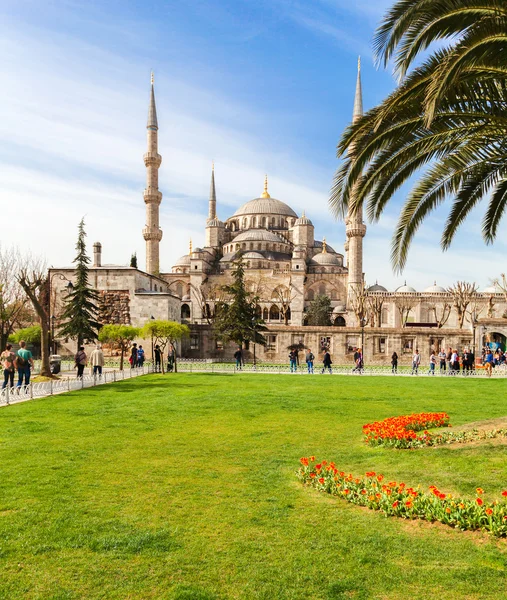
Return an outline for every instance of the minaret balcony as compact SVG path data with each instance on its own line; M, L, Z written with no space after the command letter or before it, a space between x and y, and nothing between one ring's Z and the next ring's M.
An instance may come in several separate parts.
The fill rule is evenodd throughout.
M146 167L151 166L158 168L160 167L162 160L162 156L155 152L148 152L143 155L143 159Z
M145 241L156 241L160 242L162 238L163 234L162 230L160 228L156 227L150 227L146 226L142 231Z
M151 188L148 188L144 190L143 194L144 200L146 204L155 203L159 205L161 205L160 204L162 200L162 193L159 191L155 189Z
M357 237L364 237L366 234L366 225L362 223L358 223L348 222L346 226L346 234L348 238Z

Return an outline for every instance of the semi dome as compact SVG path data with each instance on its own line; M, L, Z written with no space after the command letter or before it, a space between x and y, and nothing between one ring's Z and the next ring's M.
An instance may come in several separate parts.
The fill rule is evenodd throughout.
M321 252L313 257L311 262L317 264L321 266L341 266L341 262L340 257L333 253L327 252Z
M264 257L261 253L253 251L250 251L245 253L241 256L245 259L263 259Z
M403 286L398 287L395 291L395 293L417 293L415 289L412 287L407 285L406 282L405 282Z
M370 286L367 290L369 292L387 292L388 290L383 286L378 284L378 282L377 281L374 285Z
M423 291L426 293L446 293L447 291L446 289L441 286L437 285L435 281L434 284Z
M190 255L184 255L178 259L174 265L175 266L186 266L190 265Z
M273 232L263 229L250 229L237 235L231 242L232 243L247 241L257 241L268 242L283 243L287 243L287 241Z

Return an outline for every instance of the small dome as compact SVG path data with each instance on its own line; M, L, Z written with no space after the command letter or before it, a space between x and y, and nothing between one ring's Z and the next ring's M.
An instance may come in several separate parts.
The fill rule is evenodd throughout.
M250 251L245 253L241 256L245 259L262 259L264 258L263 255L257 252L253 251Z
M197 247L193 249L193 253L199 253L204 251L201 248Z
M306 216L304 211L301 217L300 217L295 221L294 226L301 225L313 225L312 221L308 218Z
M216 217L215 218L209 219L207 221L207 226L210 227L214 226L215 227L225 227L224 223L221 221Z
M378 282L377 281L374 285L370 286L367 290L369 292L387 292L388 290L383 286L378 284Z
M174 266L186 266L190 265L190 255L184 255L177 260Z
M190 295L185 295L182 297L182 301L190 301L191 299Z
M287 241L273 232L263 229L250 229L241 233L231 240L231 244L232 243L247 241L257 241L266 242L283 243L287 244Z
M237 255L236 251L232 253L228 253L223 256L220 260L220 262L231 262L236 259L235 258Z
M342 304L338 304L340 305L335 306L332 312L335 314L345 313L346 311L346 306Z
M314 248L320 250L323 248L323 243L324 242L315 240L314 243ZM334 249L326 242L326 247L328 252L335 253L336 253Z
M340 257L333 253L327 252L321 252L313 257L311 262L317 264L321 266L341 266L341 262Z
M489 294L499 294L503 293L500 287L496 284L494 284L484 289L482 293Z
M403 286L398 287L395 291L395 293L417 293L415 289L412 287L407 285L406 282L405 282Z
M434 284L424 290L424 293L446 293L447 291L446 289L441 286L437 285L435 281Z
M257 215L261 214L280 215L294 217L297 219L297 215L288 205L281 201L271 197L267 198L260 197L249 201L243 205L234 213L233 217L248 215Z

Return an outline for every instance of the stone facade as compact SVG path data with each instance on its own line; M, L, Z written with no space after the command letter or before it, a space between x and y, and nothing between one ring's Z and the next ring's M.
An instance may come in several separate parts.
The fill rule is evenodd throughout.
M99 322L110 324L119 324L130 325L130 295L128 290L119 290L115 291L107 290L101 290L99 293L100 297L99 314Z

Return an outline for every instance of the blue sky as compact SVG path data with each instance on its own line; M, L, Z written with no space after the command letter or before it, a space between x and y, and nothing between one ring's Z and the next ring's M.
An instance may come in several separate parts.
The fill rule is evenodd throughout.
M160 173L162 229L161 268L168 271L176 258L187 252L189 238L203 246L211 161L215 159L219 217L225 219L246 201L261 194L264 173L268 173L271 194L312 218L318 239L324 236L335 249L343 253L344 226L330 217L326 201L336 167L335 146L351 116L358 54L362 54L365 109L379 102L395 85L390 72L374 69L370 47L373 32L389 2L360 0L222 0L156 1L0 0L0 37L2 93L0 99L0 193L3 221L1 243L32 250L54 265L69 264L73 258L77 223L85 215L89 246L97 240L102 242L104 263L126 264L135 250L144 265L144 204L142 198L145 174L143 162L150 70L154 69L162 160ZM436 281L444 286L458 279L476 280L483 288L503 270L505 244L501 240L492 248L483 247L477 214L467 222L451 251L442 255L438 243L445 211L436 212L417 236L404 275L394 276L389 263L390 238L403 197L402 192L379 223L369 225L365 245L365 268L367 282L379 281L391 290L405 280L420 290Z

